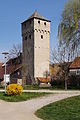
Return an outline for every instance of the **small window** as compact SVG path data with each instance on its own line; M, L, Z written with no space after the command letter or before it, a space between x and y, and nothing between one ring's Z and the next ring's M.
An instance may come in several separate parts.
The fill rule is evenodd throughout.
M40 21L37 22L40 24Z
M46 22L44 22L45 27L46 26Z
M31 39L31 35L29 35L29 39Z
M77 70L77 75L80 75L80 70Z
M43 39L43 35L41 35L41 39Z
M70 71L71 76L72 75L76 75L76 71Z
M27 40L27 36L26 35L25 40Z

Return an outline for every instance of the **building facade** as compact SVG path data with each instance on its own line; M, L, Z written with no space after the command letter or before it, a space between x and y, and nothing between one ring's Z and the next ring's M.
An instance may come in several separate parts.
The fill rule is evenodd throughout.
M36 80L36 78L41 77L45 77L44 73L46 72L44 71L48 71L49 73L49 46L50 30L50 20L48 20L40 15L39 16L38 12L34 12L27 20L22 23L22 35L23 51L23 70L24 84L34 84Z
M6 74L9 75L10 75L10 79L9 83L17 83L18 79L22 79L22 54L20 54L20 55L14 58L9 59L6 63ZM5 71L5 67L4 63L0 63L0 84L4 84L4 77Z
M75 75L78 76L79 75L80 77L80 57L76 57L72 63L69 68L69 71L71 75Z

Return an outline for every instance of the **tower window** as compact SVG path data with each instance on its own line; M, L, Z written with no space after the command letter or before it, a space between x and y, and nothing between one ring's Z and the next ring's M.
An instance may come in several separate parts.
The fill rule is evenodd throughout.
M31 35L29 35L29 39L31 39Z
M27 36L26 35L25 40L27 40Z
M43 35L41 35L41 39L43 39Z
M37 22L40 24L40 21Z
M46 22L44 22L45 27L46 26Z

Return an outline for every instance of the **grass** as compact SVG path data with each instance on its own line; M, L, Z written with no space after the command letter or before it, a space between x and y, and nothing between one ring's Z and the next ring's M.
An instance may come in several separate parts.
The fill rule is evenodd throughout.
M23 88L25 90L38 90L42 89L53 90L65 90L65 87L60 85L56 85L48 87L40 87L37 85L24 85ZM80 90L80 86L68 86L68 90Z
M80 96L76 96L78 97L73 97L59 101L46 106L36 112L36 115L44 120L80 120Z
M60 86L56 86L52 87L53 86L47 87L40 87L37 85L24 85L23 88L25 90L38 90L42 89L55 90L64 90L64 87Z
M65 87L60 85L56 85L48 87L40 87L37 85L24 85L23 88L25 90L38 90L42 89L53 90L65 90ZM70 86L68 86L68 90L80 90L80 85L79 87L75 86L76 87Z
M38 90L39 88L39 86L37 85L24 85L23 88L25 90Z
M0 85L0 89L4 89L4 86Z
M8 102L19 102L28 100L34 98L43 96L48 94L50 93L22 93L22 95L11 96L5 95L5 93L4 92L0 92L0 99Z
M55 90L64 90L65 89L64 86L56 85L55 84L52 88L52 86L48 87L40 87L37 85L24 85L23 88L25 90L38 90L42 89ZM71 88L69 85L68 90L80 90L80 85L79 87L75 87L71 86ZM5 87L0 85L0 89L5 89L3 88Z

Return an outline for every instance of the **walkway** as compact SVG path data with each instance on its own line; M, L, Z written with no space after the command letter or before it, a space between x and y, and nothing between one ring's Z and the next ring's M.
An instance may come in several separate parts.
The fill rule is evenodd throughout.
M7 102L3 102L5 101L0 100L0 120L41 120L41 119L36 117L35 114L34 114L37 109L39 109L44 106L50 103L61 100L62 99L69 97L74 96L80 95L80 91L73 91L75 92L69 91L55 91L54 93L56 94L53 94L39 98L34 99L23 102L13 103ZM42 92L44 91L43 89ZM30 92L29 90L28 92Z

